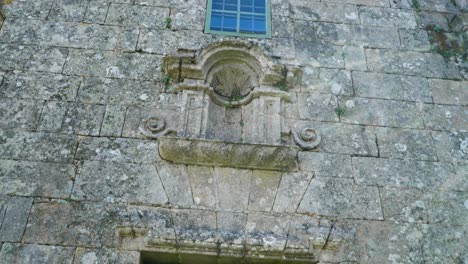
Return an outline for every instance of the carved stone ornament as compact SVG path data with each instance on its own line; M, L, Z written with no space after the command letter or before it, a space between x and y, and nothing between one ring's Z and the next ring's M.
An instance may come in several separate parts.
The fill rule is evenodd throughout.
M139 128L143 135L150 138L157 138L161 136L167 135L169 133L174 131L170 129L166 129L166 122L164 118L159 116L155 116L147 119L143 122L144 126Z
M284 146L274 146L255 144L248 144L228 143L220 141L171 137L160 137L159 149L161 157L172 162L185 164L202 165L225 167L238 167L251 169L255 169L287 171L296 171L297 167L296 158L298 149Z
M321 138L319 132L312 128L303 128L299 133L295 130L292 131L293 138L296 144L302 149L307 150L311 150L318 146L320 144Z
M164 58L164 72L173 80L169 91L179 94L176 111L178 120L172 118L168 127L163 117L152 117L146 120L140 130L147 137L160 139L160 154L162 158L176 163L269 170L296 170L296 155L299 149L310 150L318 146L320 139L319 132L309 127L298 132L286 126L282 110L285 104L291 103L291 94L287 91L298 85L302 76L302 69L277 63L257 46L242 41L225 41L212 44L200 51L180 51ZM174 137L162 137L171 133ZM293 142L298 146L291 146L288 142Z

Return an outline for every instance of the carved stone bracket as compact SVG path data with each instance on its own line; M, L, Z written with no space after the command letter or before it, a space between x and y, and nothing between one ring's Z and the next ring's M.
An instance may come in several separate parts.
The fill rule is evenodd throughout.
M292 131L292 134L294 141L301 149L306 150L310 150L316 147L320 144L321 138L320 133L314 129L312 128L308 127L304 128L298 132L296 129Z
M168 134L171 132L175 132L174 130L166 128L166 122L164 118L159 116L154 116L145 120L143 124L143 127L139 127L142 134L149 138L157 138Z
M198 165L242 168L251 169L276 170L283 171L293 171L297 170L297 166L296 157L299 149L293 147L252 144L231 143L209 140L180 138L174 137L161 137L159 147L161 157L175 163Z

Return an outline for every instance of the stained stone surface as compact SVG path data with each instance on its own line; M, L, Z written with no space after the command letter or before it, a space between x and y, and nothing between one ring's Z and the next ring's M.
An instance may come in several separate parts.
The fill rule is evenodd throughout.
M13 0L3 5L0 23L0 263L25 264L80 264L99 263L138 264L142 252L174 253L178 259L207 264L206 258L193 259L194 254L221 255L219 263L237 263L243 257L253 263L266 263L296 258L299 263L468 263L468 94L466 53L454 58L451 44L439 54L433 45L446 35L448 43L466 27L466 0L271 0L272 38L248 38L204 34L207 1L161 0ZM206 96L191 106L174 87L179 83L195 86L188 93L198 93L210 71L209 63L218 62L219 54L208 59L203 48L222 41L248 44L246 50L262 61L251 69L283 79L272 87L289 97L259 110L211 106L209 118L198 121L207 123L210 129L202 136L195 122L187 121L185 106L192 115L206 110L198 107L212 100ZM198 154L192 156L193 165L175 164L162 158L159 152L160 141L143 135L148 118L161 117L170 136L182 135L185 130L220 153L212 159ZM256 161L263 159L256 144L270 142L291 148L294 166L271 170L284 156L279 155L265 167L235 167L233 160L224 162L229 150L212 143L213 138L231 147L250 142ZM321 143L312 150L301 150L294 144L293 133L312 127L321 134ZM182 72L167 79L163 61L170 53L175 61L169 63ZM241 130L251 129L256 138L239 138ZM267 121L264 126L246 122L260 116ZM206 66L201 70L185 66L194 64ZM236 162L249 156L241 151ZM196 82L183 76L198 76ZM200 162L222 160L222 164Z

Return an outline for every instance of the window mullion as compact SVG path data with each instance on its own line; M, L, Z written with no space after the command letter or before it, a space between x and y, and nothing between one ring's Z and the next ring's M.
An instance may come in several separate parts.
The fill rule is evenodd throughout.
M241 6L240 8L241 3L239 2L242 0L238 0L237 13L237 25L236 32L240 32L240 12L241 8L240 10Z

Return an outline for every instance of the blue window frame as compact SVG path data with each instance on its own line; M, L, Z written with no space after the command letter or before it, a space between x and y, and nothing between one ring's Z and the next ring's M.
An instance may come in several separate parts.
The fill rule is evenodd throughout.
M205 31L207 33L236 36L267 38L271 37L271 25L270 4L270 0L208 0L208 10L206 18Z

